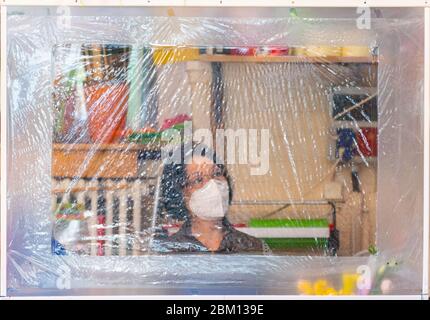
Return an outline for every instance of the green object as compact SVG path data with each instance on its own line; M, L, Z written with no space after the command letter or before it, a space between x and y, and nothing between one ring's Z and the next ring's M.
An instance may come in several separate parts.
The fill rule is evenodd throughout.
M377 255L378 251L377 247L374 245L370 245L368 249L368 252L372 255Z
M144 144L154 143L160 141L161 135L161 133L157 132L153 132L155 133L132 133L128 138L128 139L130 142L134 142Z
M329 223L327 219L250 219L249 223L249 227L256 228L329 228ZM328 245L328 238L264 238L264 240L270 248L275 249L311 248L326 248Z
M81 59L81 50L80 46L74 54L73 50L69 53L75 61L73 64L74 67L66 66L71 69L63 75L63 78L57 89L60 91L60 103L58 115L56 116L54 132L57 133L62 133L64 129L65 113L66 106L72 96L76 96L75 105L75 113L74 118L82 118L82 113L86 113L85 100L83 89L83 84L86 78L86 74L84 66Z
M297 9L296 8L292 8L289 10L290 16L290 17L297 18L298 18L298 17Z
M280 227L297 228L328 228L329 224L327 219L251 219L249 222L249 227L262 228Z
M397 271L400 264L401 263L394 259L391 259L379 267L376 273L375 277L370 294L382 294L381 285L384 279L385 279L391 274Z
M185 123L181 123L177 124L173 126L170 128L168 129L173 129L181 131L184 130L185 126Z
M162 132L152 132L142 133L137 132L133 133L128 136L128 140L131 142L146 144L158 142L160 141L162 136ZM183 131L184 127L184 123L180 123L180 124L175 125L168 129L174 129L179 131Z
M55 213L57 214L58 213L64 215L72 215L80 213L85 210L85 206L83 204L71 203L66 203L59 205Z
M264 240L271 249L282 249L305 248L310 248L314 247L321 248L326 248L328 244L328 239L322 238L264 238Z
M73 93L73 91L75 87L77 79L76 77L77 73L77 69L72 69L74 70L69 71L66 76L61 88L63 94L64 94L65 98L62 99L61 104L59 108L59 114L57 117L55 127L55 132L61 132L63 131L65 114L65 110L68 100Z
M138 130L142 125L140 117L142 110L141 111L142 99L142 95L143 93L141 89L143 85L143 73L142 66L143 54L143 50L135 47L131 48L130 58L128 66L128 72L127 76L130 88L129 93L127 115L126 124L127 122L127 128L130 128L134 130Z

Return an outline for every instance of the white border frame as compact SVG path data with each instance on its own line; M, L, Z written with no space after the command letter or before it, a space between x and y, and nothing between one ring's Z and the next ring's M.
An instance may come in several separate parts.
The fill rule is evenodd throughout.
M308 300L319 299L323 300L342 299L368 299L372 300L387 299L429 299L429 227L430 205L429 201L430 191L430 0L368 0L333 0L323 3L317 0L273 0L269 3L263 0L250 0L245 3L240 0L95 0L4 0L0 3L1 9L1 76L0 80L1 108L1 187L0 227L1 231L0 246L0 299L95 299L99 298L108 299L237 299L304 299ZM7 6L76 6L80 7L89 6L116 6L120 7L133 6L158 6L209 7L340 7L424 7L425 23L424 93L424 163L423 198L423 268L422 295L378 296L343 296L333 297L288 295L288 296L159 296L74 296L36 297L6 297L7 293L6 287L7 263L6 257L7 229L7 159L6 155L8 136L8 130L7 86L6 82L7 54L6 48L7 38Z
M264 0L248 0L245 4L243 0L44 0L2 0L1 6L95 6L144 6L148 7L155 6L167 6L172 7L176 6L193 7L333 7L389 7L430 7L430 0L411 0L407 1L403 0L331 0L323 3L317 0L272 0L268 2Z

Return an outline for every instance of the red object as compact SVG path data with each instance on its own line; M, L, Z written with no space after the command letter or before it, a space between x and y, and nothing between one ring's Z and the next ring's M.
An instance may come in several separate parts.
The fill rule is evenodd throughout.
M359 156L370 157L376 157L377 155L377 134L378 136L377 128L369 128L365 127L367 128L360 128L360 130L356 132L356 138L358 146L358 154Z
M69 220L84 220L84 217L82 213L70 214L65 214L59 213L56 215L56 219L58 220L62 219Z
M63 129L61 133L63 134L67 134L72 128L74 120L75 106L76 100L74 90L71 95L67 98L64 109L64 122Z
M98 143L113 143L118 141L123 135L126 122L127 105L129 90L126 84L118 83L113 85L98 84L85 87L86 107L87 105L89 124L89 133L93 142Z
M244 228L248 226L244 223L236 223L238 224L234 224L233 227L236 228Z
M231 51L231 55L248 56L255 56L257 52L257 48L253 47L238 47L236 48L232 48Z
M191 121L192 119L191 117L185 114L181 114L169 119L165 119L162 126L161 127L161 131L168 129L178 124L184 123L186 121Z
M99 226L97 229L97 237L99 238L103 238L105 235L105 216L101 215L98 215L97 217L97 221ZM104 248L105 240L97 240L97 256L104 256Z
M268 53L266 53L270 56L285 56L289 54L289 48L285 47L270 47L267 49Z

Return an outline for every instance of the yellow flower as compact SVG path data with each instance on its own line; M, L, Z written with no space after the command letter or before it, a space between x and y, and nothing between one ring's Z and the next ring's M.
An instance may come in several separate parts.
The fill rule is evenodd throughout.
M338 293L335 289L330 287L330 288L327 289L326 294L329 295L337 295Z
M313 294L313 290L311 282L306 280L299 280L297 284L297 288L300 293L300 294L311 295Z
M326 295L328 287L328 283L327 281L323 279L320 279L316 281L313 286L314 294L317 295Z

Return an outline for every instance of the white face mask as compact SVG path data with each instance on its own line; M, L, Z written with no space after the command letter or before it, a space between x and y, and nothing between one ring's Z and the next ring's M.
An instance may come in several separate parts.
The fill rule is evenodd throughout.
M200 218L207 220L217 220L224 217L228 211L229 201L229 188L227 182L213 179L209 180L202 188L192 193L189 204L191 210L194 214Z

